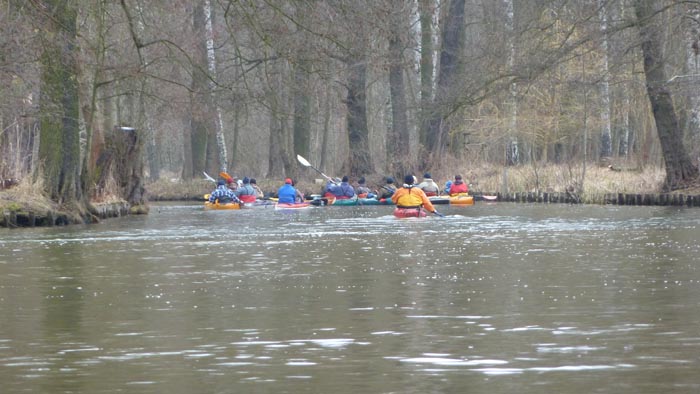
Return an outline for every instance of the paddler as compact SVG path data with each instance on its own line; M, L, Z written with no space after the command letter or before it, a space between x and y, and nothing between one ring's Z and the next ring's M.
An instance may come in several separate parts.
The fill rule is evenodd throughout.
M254 203L257 198L257 194L255 190L251 185L249 177L244 177L242 186L236 190L236 194L242 202L247 203Z
M405 175L403 187L398 189L391 198L399 209L424 209L439 216L440 214L436 210L424 192L419 188L414 186L415 180L414 175Z
M430 197L433 196L438 196L440 192L440 188L438 184L433 180L430 173L426 172L423 177L423 181L416 186L425 192L426 196Z
M391 198L396 191L396 187L394 184L394 178L389 175L386 179L386 184L381 186L377 193L377 198L380 200L387 199Z
M449 189L449 193L452 197L453 196L463 193L468 193L468 187L466 183L462 180L462 176L458 174L459 175L455 175L455 179Z
M332 187L331 191L336 198L337 199L347 199L355 197L355 191L353 187L349 184L349 180L348 176L344 176L342 179L340 184Z
M297 192L293 185L291 178L285 178L285 184L278 189L278 203L295 203L296 199Z
M211 203L215 203L217 200L221 204L233 202L240 202L233 191L228 188L224 180L219 180L217 183L217 188L210 194L209 201Z

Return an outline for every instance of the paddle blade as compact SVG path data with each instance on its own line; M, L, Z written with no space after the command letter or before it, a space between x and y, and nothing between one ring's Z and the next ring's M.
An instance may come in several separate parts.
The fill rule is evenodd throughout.
M437 211L435 211L432 213L439 217L445 217L445 215Z
M212 182L216 183L216 180L210 176L205 172L203 170L203 173L207 180L208 180Z
M300 155L297 155L297 159L302 165L307 167L311 166L310 162L308 162L305 158Z
M219 173L220 177L226 180L227 181L232 182L233 180L233 178L227 173L222 171L222 172Z

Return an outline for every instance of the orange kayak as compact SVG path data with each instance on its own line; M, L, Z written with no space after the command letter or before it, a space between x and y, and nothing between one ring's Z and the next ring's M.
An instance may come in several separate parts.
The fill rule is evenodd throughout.
M222 204L218 203L218 201L214 203L211 203L207 201L204 205L204 209L207 210L237 210L241 208L241 204L237 203L226 203Z

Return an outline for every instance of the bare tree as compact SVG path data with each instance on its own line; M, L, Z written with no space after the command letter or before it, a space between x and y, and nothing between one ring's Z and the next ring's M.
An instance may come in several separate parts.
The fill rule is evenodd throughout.
M447 118L450 112L454 110L457 86L456 85L460 67L460 59L462 52L464 40L464 30L465 0L452 0L450 4L442 34L442 40L440 54L440 62L437 86L427 133L428 146L433 162L437 162L443 156L449 132Z
M669 191L681 188L698 177L698 168L693 164L688 155L683 144L683 136L670 92L667 86L668 79L664 69L663 45L658 30L658 26L654 18L659 11L659 1L635 0L634 5L640 35L647 91L656 125L657 134L661 143L666 170L666 177L664 189Z
M42 13L40 20L43 26L42 52L40 62L42 67L40 107L42 112L40 125L41 139L39 154L44 167L43 172L46 190L53 200L65 205L86 219L88 202L83 192L81 180L79 111L78 92L78 75L76 35L77 29L77 7L76 3L57 0L45 0L39 4L37 10Z

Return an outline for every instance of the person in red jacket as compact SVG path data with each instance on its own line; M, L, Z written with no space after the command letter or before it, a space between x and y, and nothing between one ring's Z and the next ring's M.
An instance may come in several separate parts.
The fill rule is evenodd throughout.
M468 193L468 187L466 183L462 181L462 176L458 174L458 175L455 176L455 179L451 186L450 185L449 193L451 196L456 195L462 193Z

